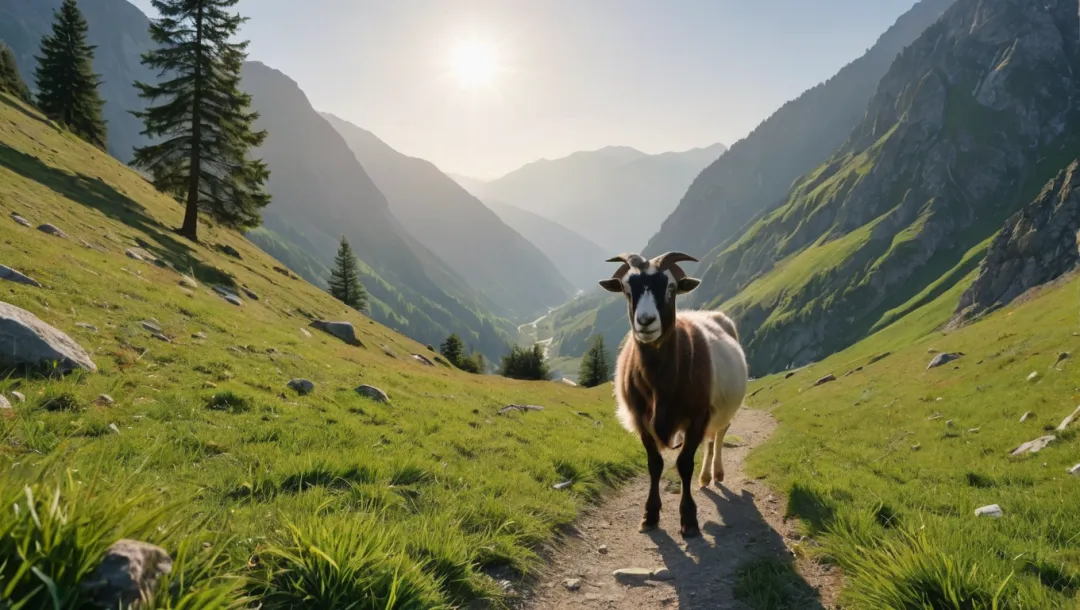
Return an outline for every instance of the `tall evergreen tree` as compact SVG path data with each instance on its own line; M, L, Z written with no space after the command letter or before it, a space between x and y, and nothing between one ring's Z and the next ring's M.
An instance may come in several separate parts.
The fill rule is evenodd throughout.
M64 0L58 13L54 11L52 33L42 38L35 75L37 90L37 104L44 114L88 142L102 149L106 149L107 139L106 124L102 117L103 102L98 92L101 79L93 70L94 47L87 42L88 25L77 5L76 0Z
M596 335L589 349L584 356L579 371L579 384L585 387L594 387L607 382L612 375L610 363L602 335Z
M19 98L28 103L32 103L32 97L29 90L21 76L14 53L11 48L0 41L0 92L7 93Z
M367 308L367 293L360 281L358 271L357 259L344 236L341 240L328 283L331 295L354 309L362 310Z
M543 347L537 343L531 347L513 346L510 353L502 358L501 374L506 377L524 380L547 380L551 378L551 372L546 361Z
M461 363L465 356L465 350L463 342L456 333L452 333L440 346L440 353L453 365L460 368Z
M261 209L271 200L264 188L269 172L264 162L247 158L250 150L264 143L267 132L252 130L258 114L250 110L251 96L240 91L240 72L248 43L231 41L246 18L228 12L239 0L151 0L161 17L152 22L149 33L160 48L142 55L144 64L160 72L161 84L135 83L141 96L152 104L160 99L163 103L132 114L144 120L144 135L162 139L159 143L136 149L133 164L150 172L158 189L185 201L185 216L179 233L197 242L198 213L204 212L225 226L242 229L259 226Z

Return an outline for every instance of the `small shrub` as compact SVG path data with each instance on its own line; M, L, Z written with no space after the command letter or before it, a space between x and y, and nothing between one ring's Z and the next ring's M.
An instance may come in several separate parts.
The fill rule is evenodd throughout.
M249 411L251 407L249 399L234 392L228 390L213 394L207 401L206 408L213 410L227 411L236 413Z
M47 394L41 401L41 408L47 411L54 412L68 412L81 410L82 406L79 400L74 394L67 392L54 393Z

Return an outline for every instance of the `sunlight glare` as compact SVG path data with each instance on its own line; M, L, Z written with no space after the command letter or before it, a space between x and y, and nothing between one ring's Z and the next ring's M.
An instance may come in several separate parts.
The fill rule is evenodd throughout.
M476 40L471 40L460 43L455 50L452 60L453 71L460 85L465 89L474 90L480 87L488 87L492 85L496 74L500 69L496 47L488 43Z

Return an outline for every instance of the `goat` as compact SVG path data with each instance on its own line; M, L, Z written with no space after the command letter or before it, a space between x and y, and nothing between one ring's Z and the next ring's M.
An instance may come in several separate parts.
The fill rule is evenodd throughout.
M609 292L623 293L627 299L631 330L619 351L614 380L618 416L625 428L640 437L646 451L651 483L640 530L647 531L657 528L661 506L659 481L664 465L660 450L680 448L671 441L681 432L683 439L676 463L682 484L680 507L680 532L683 537L699 536L697 508L690 491L696 449L705 440L704 458L699 478L701 489L715 481L718 487L724 476L721 454L724 436L745 395L748 378L747 364L734 323L724 313L708 311L676 311L676 295L688 293L700 285L700 280L687 276L677 263L697 260L687 254L670 252L648 260L637 254L625 253L606 261L623 263L612 277L598 283Z

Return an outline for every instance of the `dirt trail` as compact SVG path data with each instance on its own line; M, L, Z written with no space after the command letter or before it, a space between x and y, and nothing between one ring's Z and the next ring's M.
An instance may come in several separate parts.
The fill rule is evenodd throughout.
M576 530L553 551L549 568L520 606L526 610L577 608L602 609L733 609L750 608L736 599L733 591L739 566L755 558L772 557L784 560L792 558L787 544L798 537L793 524L783 522L784 499L776 495L761 482L745 477L742 465L749 450L765 442L777 425L767 413L741 408L728 434L741 437L742 446L723 449L726 479L722 488L697 489L695 470L693 490L703 537L685 541L679 536L678 485L661 488L664 503L659 530L640 534L638 527L648 488L648 477L640 478L578 522ZM810 561L797 562L804 598L796 607L810 609L831 608L841 575ZM665 567L674 573L674 580L627 587L614 581L613 570L632 567L654 569ZM572 592L565 584L568 579L579 579L579 588Z

